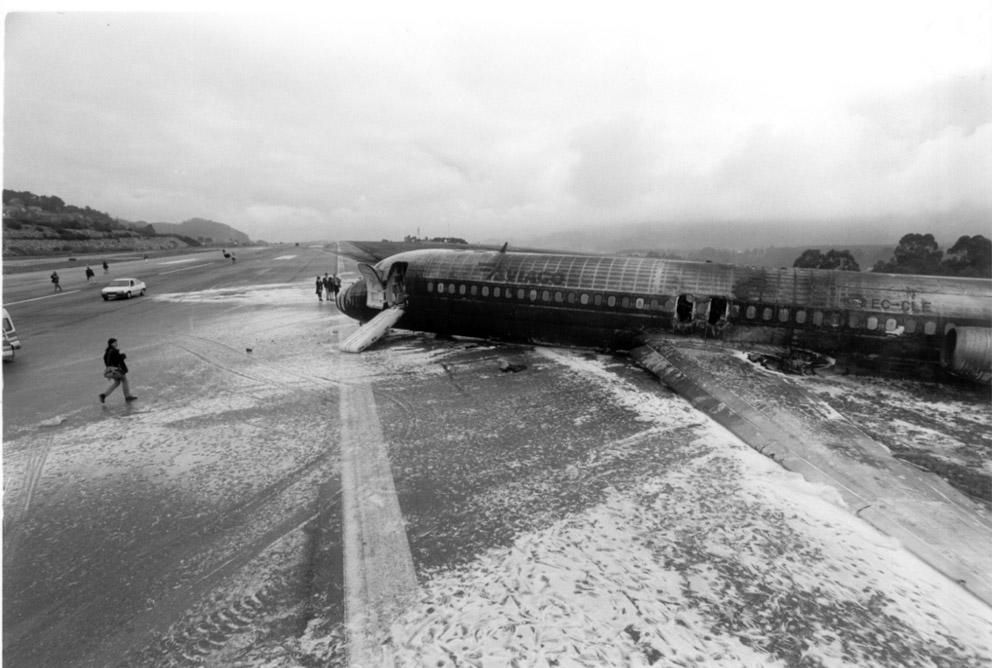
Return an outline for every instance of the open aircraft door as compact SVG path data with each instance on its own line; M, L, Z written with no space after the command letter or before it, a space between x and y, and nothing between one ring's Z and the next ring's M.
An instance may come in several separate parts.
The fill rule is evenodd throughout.
M362 263L358 263L358 269L365 281L366 287L366 303L368 307L380 310L386 307L385 292L385 285L375 268L368 264Z

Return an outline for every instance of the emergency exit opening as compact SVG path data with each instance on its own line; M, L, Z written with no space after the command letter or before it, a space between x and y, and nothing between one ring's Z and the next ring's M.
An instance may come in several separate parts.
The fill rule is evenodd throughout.
M403 262L396 262L391 266L386 283L386 301L389 306L404 305L407 300L404 281L407 268L407 263Z
M728 315L728 311L729 303L727 299L720 297L711 297L710 304L707 320L709 324L716 325L721 319L725 319Z
M678 322L688 323L692 321L693 317L694 304L691 295L680 295L677 300L676 307L676 318Z

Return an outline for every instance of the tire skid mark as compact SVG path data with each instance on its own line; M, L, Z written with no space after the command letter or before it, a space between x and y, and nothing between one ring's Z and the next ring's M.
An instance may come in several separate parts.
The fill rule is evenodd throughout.
M201 663L207 655L223 648L231 637L248 629L277 598L277 592L284 584L277 579L255 592L221 608L186 621L180 617L200 599L277 542L313 521L316 517L312 508L304 507L285 518L248 544L237 549L234 553L216 558L214 566L186 587L171 590L151 608L131 621L131 629L125 634L131 637L104 644L103 648L87 660L94 665L156 665L153 658L177 655ZM162 639L122 658L117 643L129 648L135 646L131 638L153 635L157 629Z
M223 665L232 659L222 655L209 658L227 648L231 639L248 632L261 617L270 617L274 607L285 601L287 589L293 589L294 585L286 579L266 584L254 593L228 602L221 607L173 624L168 633L155 647L150 647L143 652L147 655L181 657L180 665ZM327 527L330 515L336 515L340 510L340 489L334 477L320 485L316 506L302 524L295 527L318 537ZM306 581L307 594L298 605L302 626L324 613L326 593L323 589L328 584L318 577ZM340 548L333 539L328 545L320 538L308 558L310 570L327 570L330 566L321 562L322 550Z
M10 503L5 503L4 530L4 561L12 560L16 557L24 536L23 520L27 517L33 500L43 475L45 464L54 442L54 433L50 433L41 446L30 451L26 461L23 484L20 488L15 501Z
M181 528L165 534L156 539L142 544L142 548L134 554L134 560L146 564L145 581L159 580L168 573L181 571L183 563L209 551L212 545L224 540L228 532L239 528L238 516L244 515L244 521L248 521L268 504L276 502L283 492L319 471L333 453L324 452L289 473L278 481L264 488L244 503L237 504L224 510L219 514L198 522L193 520ZM89 600L88 604L69 610L70 602L61 600L15 625L5 625L5 653L22 642L27 642L33 634L43 628L71 625L77 619L85 618L91 610L96 610L105 605L107 593L102 590L97 582L91 582L75 592L75 598L83 597ZM189 545L189 539L196 537L214 537L209 546ZM284 526L289 520L299 524L298 512L278 526ZM303 515L313 513L308 508ZM215 568L223 565L222 559Z

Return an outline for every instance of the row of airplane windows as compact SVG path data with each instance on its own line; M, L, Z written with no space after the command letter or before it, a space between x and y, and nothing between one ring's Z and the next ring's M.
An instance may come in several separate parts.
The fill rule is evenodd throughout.
M650 298L580 293L557 290L543 290L483 285L427 282L427 291L442 294L513 299L550 303L573 304L615 307L629 309L674 312L676 307L674 299L663 303L655 298ZM842 324L842 313L814 310L796 309L749 304L744 309L744 319L771 322L804 324L810 321L817 327L825 325L839 328ZM887 333L915 333L921 323L913 318L905 318L902 322L894 317L883 318L852 311L848 315L848 328L862 328L872 331L882 330ZM933 320L927 320L922 323L924 335L936 334L937 323ZM740 318L741 305L733 304L726 315L734 319Z

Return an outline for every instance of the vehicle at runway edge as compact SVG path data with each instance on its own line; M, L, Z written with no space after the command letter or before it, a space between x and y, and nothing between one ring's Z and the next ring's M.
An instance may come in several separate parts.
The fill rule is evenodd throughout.
M16 350L21 348L21 344L11 317L6 308L2 309L3 350L3 361L9 361L13 360Z
M878 373L938 377L948 375L984 383L992 380L992 280L793 268L774 269L649 258L506 251L431 249L403 251L372 264L359 262L362 278L337 295L339 310L364 324L342 348L355 353L369 346L391 327L451 335L627 350L641 346L648 336L697 337L740 348L772 346L777 349L756 354L756 360L783 370L806 374L833 362Z

